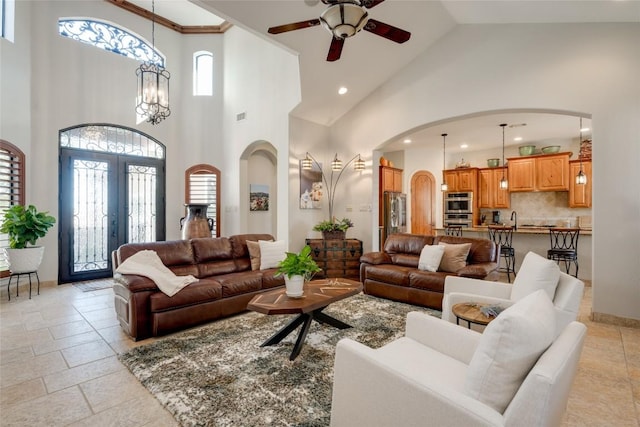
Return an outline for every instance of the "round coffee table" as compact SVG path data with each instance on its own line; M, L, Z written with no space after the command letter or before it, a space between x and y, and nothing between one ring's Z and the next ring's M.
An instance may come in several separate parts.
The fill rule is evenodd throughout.
M485 326L493 320L496 316L487 316L479 310L484 306L477 303L459 303L452 306L452 311L456 318L456 322L459 326L460 319L467 321L469 330L471 328L471 324L475 324Z

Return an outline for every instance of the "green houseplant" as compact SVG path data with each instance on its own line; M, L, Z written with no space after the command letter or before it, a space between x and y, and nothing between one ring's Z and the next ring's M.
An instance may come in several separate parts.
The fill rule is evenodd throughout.
M9 235L9 248L5 249L12 273L32 272L37 270L42 259L44 247L38 246L34 246L37 240L45 236L50 228L54 225L56 221L54 217L45 212L39 212L33 204L26 207L22 205L15 205L5 211L0 228L0 232Z
M348 218L344 218L338 221L334 218L333 220L328 220L322 221L317 224L313 227L313 230L322 232L324 239L344 239L346 234L347 229L354 226L353 222Z
M278 265L276 275L285 275L286 294L291 297L298 297L302 296L304 282L310 280L315 273L321 270L311 256L311 249L309 245L305 245L299 253L287 252L285 257Z

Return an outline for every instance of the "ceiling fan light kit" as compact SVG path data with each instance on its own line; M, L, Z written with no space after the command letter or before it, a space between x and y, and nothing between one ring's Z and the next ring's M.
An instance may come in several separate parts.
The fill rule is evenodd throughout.
M342 39L353 36L364 27L368 20L368 12L356 3L356 1L330 5L321 15L320 20L321 24L336 37Z

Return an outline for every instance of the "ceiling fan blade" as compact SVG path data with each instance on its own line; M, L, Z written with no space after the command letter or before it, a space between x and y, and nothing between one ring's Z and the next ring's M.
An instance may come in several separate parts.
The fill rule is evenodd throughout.
M345 39L341 38L333 37L332 40L327 57L327 61L335 61L340 59L341 53L344 45Z
M397 43L403 43L410 39L411 33L401 29L379 21L373 19L369 19L367 23L363 29Z
M269 28L267 33L274 34L278 34L290 31L312 27L320 24L320 19L313 19L311 20L303 21L294 23L286 24Z
M361 0L360 2L363 7L370 9L385 1L386 0Z

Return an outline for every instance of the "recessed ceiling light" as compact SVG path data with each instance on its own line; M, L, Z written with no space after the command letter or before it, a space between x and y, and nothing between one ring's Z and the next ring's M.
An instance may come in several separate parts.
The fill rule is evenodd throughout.
M348 91L348 89L347 88L343 86L344 87L340 87L338 91L339 95L343 95L347 93Z
M464 149L468 148L468 144L464 143L460 145L460 148Z
M524 139L521 137L516 137L515 136L514 141L521 141Z
M412 141L412 140L407 138L406 140L405 138L403 142L406 144L410 144Z

